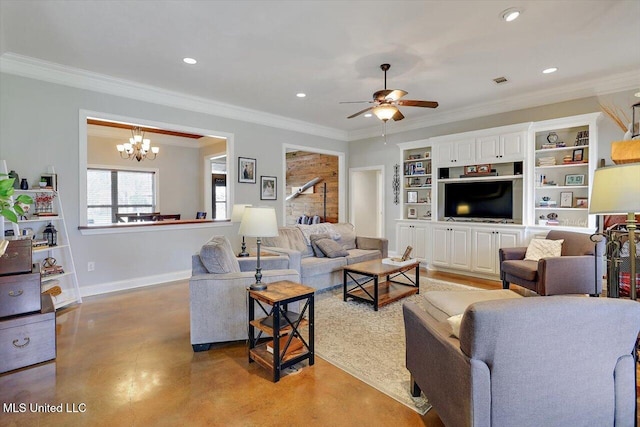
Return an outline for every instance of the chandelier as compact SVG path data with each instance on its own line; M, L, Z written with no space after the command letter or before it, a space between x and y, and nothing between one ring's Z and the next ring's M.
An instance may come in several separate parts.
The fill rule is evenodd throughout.
M126 144L117 144L117 149L123 159L135 159L139 162L145 159L154 160L159 152L159 147L151 147L150 139L144 138L144 131L139 127L135 127L131 130L132 136Z

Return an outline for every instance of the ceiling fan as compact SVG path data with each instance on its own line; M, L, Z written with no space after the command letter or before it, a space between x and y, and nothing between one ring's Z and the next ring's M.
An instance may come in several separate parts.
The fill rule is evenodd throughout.
M400 106L406 106L415 107L434 108L438 107L438 103L434 101L408 100L401 100L402 96L408 95L406 91L398 89L387 89L386 76L387 72L390 68L390 64L381 64L380 68L384 71L384 89L377 91L373 94L373 101L367 101L341 102L342 103L370 103L374 105L360 111L348 117L348 119L356 117L371 110L379 119L386 123L390 119L397 121L402 120L404 116L397 107Z

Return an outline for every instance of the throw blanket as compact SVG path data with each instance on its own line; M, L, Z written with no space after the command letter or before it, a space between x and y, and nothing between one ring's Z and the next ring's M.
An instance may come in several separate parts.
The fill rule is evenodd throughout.
M333 240L337 240L341 238L341 235L337 231L334 226L330 223L319 223L321 224L301 225L302 224L296 225L301 231L304 237L305 241L307 245L311 245L310 236L314 234L329 234Z

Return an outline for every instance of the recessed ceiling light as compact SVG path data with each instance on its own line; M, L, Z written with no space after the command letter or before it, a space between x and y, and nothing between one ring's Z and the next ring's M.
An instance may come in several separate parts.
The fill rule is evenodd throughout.
M640 99L640 90L638 93L637 91L634 95L635 97L639 97Z
M507 22L511 22L518 18L521 14L523 10L516 8L511 8L504 10L500 15L503 20Z
M557 67L551 67L541 71L545 74L548 74L553 73L559 70L558 69Z
M304 93L300 92L295 95L300 98L305 98L307 95Z
M183 58L183 62L187 63L185 64L193 65L197 63L197 60L193 58L188 57L184 57L186 58Z
M371 113L368 113L364 114L364 117L372 117L373 114Z

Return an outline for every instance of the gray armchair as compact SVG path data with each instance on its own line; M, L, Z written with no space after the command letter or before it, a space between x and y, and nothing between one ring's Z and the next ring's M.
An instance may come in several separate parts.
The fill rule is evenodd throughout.
M640 328L640 304L628 300L556 296L552 297L534 297L478 302L468 307L462 320L459 340L451 334L452 330L447 322L439 322L414 303L407 302L403 305L406 340L406 365L412 376L412 393L415 397L422 391L447 427L498 427L634 426L636 408L635 357L634 349Z
M248 325L247 288L255 282L256 257L236 258L228 240L222 236L216 236L197 253L192 256L192 275L189 281L190 299L190 329L191 343L194 351L207 351L213 343L243 340L248 339ZM270 283L283 280L299 282L300 277L297 271L288 268L289 261L286 256L271 256L261 258L262 283ZM208 253L209 259L203 254ZM212 246L216 249L210 252Z
M510 282L534 291L540 295L581 294L599 295L602 290L602 280L604 271L603 258L606 242L603 240L596 245L587 234L563 231L551 230L545 238L555 240L564 239L561 256L557 257L542 258L538 261L524 260L527 247L505 248L499 248L500 274L504 289L508 289Z

